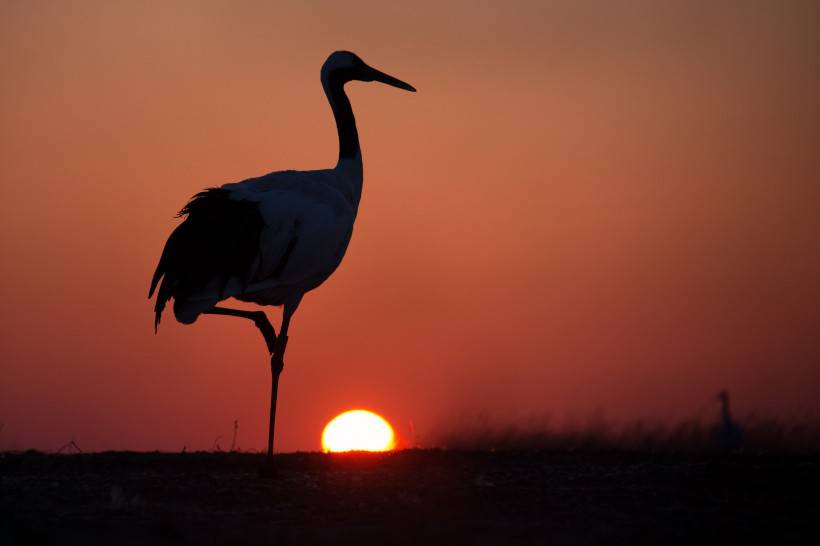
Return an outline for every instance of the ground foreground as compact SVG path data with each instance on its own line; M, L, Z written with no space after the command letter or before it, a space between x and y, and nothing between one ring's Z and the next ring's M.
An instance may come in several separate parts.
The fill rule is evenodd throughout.
M36 453L0 454L0 542L7 545L88 544L146 545L269 544L696 544L719 543L819 544L818 456L702 455L542 452L506 453L412 450L386 454L288 454L278 456L279 474L275 479L259 479L257 470L262 460L260 455L231 453L115 453L56 455Z

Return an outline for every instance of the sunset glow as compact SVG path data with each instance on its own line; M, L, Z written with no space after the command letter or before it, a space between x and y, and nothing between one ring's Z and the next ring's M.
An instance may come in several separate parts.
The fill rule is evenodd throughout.
M322 434L322 449L326 452L365 451L389 451L395 447L395 436L391 425L382 417L372 412L365 410L352 410L343 413L331 420L325 427Z
M820 416L820 207L820 69L820 2L730 1L713 10L709 3L573 1L453 2L297 2L190 0L159 2L3 2L0 11L0 66L4 77L0 105L0 273L4 311L0 319L0 450L57 450L73 437L84 451L210 450L219 434L231 441L235 420L242 450L266 450L270 386L268 353L255 325L238 317L207 316L188 326L175 321L171 304L156 335L149 285L164 243L181 222L176 213L197 191L278 171L332 169L340 154L337 128L320 80L322 63L337 49L351 49L371 65L414 84L417 94L365 81L345 85L357 124L364 165L363 192L347 253L329 280L305 295L292 326L278 402L276 452L316 451L322 428L336 414L365 403L388 410L391 423L411 423L420 442L442 446L449 432L490 417L501 426L532 418L570 429L598 415L616 427L644 420L669 425L696 415L716 418L716 391L727 388L739 415ZM266 312L278 333L282 309L226 300L224 307Z

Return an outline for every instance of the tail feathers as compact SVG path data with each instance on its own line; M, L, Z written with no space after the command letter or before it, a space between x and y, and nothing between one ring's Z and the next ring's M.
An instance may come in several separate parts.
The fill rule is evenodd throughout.
M148 299L151 299L158 284L164 273L164 269L162 259L161 259L159 264L152 278L150 287L148 295Z
M168 301L174 298L174 316L182 323L193 323L199 314L226 297L236 293L231 283L237 278L246 287L257 267L260 237L264 224L257 202L232 200L227 189L213 188L196 194L178 215L186 219L174 229L167 241L151 281L149 299L156 293L155 310L155 332L160 322L162 313Z
M188 290L185 284L178 279L174 273L168 271L163 278L158 290L154 308L155 316L154 327L156 332L161 321L161 316L170 300L174 298L173 312L177 321L184 324L192 324L200 314L212 308L220 300L215 291L211 291L192 293Z
M167 303L173 295L175 285L177 284L173 278L166 274L161 283L157 294L157 298L154 306L155 316L154 328L156 333L158 329L158 326L161 320L161 316Z
M159 289L154 309L155 313L155 321L154 325L156 334L161 318L161 314L164 309L167 302L174 295L178 282L177 275L174 274L174 262L180 262L180 240L185 230L183 221L170 235L164 247L158 264L152 278L148 296L150 300L159 285Z

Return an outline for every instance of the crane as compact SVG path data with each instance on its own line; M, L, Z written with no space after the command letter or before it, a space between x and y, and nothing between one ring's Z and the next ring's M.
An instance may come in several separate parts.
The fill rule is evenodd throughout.
M334 115L339 139L339 156L335 168L309 171L278 171L209 189L196 194L179 212L178 217L184 218L168 238L151 281L149 300L156 291L154 328L156 332L166 303L173 298L173 314L180 323L192 325L200 315L218 315L244 318L252 321L262 334L269 354L272 379L266 464L264 468L273 473L273 445L279 376L283 369L290 322L305 293L321 285L341 263L351 237L362 192L363 174L361 150L354 115L343 85L350 81L379 82L415 93L415 87L368 65L353 52L337 51L330 55L321 68L321 83ZM263 310L251 311L219 306L219 302L230 298L265 306L283 306L282 321L278 335Z
M718 393L717 398L721 405L721 409L720 420L715 429L715 434L718 446L722 451L729 452L736 451L742 448L744 441L742 428L733 418L730 411L730 399L728 390L724 389Z

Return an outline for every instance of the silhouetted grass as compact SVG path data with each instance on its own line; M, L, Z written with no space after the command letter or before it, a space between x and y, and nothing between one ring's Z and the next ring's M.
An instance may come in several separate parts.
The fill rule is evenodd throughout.
M670 425L645 421L638 421L623 425L607 423L602 419L596 419L584 425L555 427L545 420L515 425L493 423L479 417L472 419L465 419L454 425L440 427L432 433L428 447L463 450L521 451L624 451L654 453L714 453L726 450L720 445L720 425L695 419ZM744 439L739 451L754 453L820 453L820 421L811 420L789 423L774 419L752 417L738 422Z

